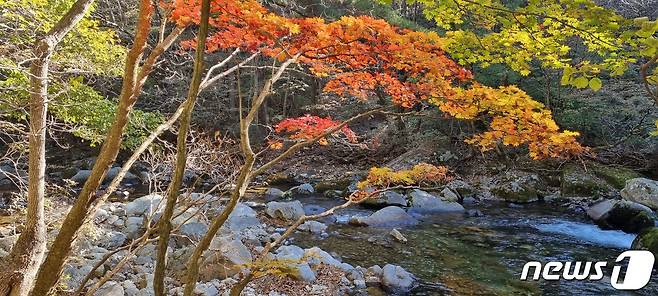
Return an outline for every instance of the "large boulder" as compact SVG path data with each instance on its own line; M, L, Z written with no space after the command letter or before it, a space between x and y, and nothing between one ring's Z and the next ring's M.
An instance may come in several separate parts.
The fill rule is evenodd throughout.
M638 235L634 240L632 244L632 249L641 250L646 250L651 251L658 258L658 227L652 227L644 230L640 233ZM658 266L658 261L654 264Z
M510 171L497 180L491 189L491 192L498 197L503 199L506 201L516 203L527 203L539 200L539 196L538 192L545 187L543 183L536 174L520 171Z
M624 199L642 204L654 210L658 210L658 181L656 181L644 178L635 178L627 181L625 187L619 192Z
M300 201L284 202L277 202L273 201L266 204L266 212L270 217L290 221L296 220L304 215L304 209Z
M223 279L234 275L240 271L245 265L251 262L253 258L249 249L243 244L238 236L229 236L224 235L214 237L208 249L204 254L200 267L200 276L201 280L208 281L215 279Z
M360 204L366 207L379 209L388 206L399 206L404 207L408 206L408 202L404 195L393 191L386 191L379 196L375 198L369 198Z
M619 229L625 232L632 233L637 233L646 228L654 226L654 214L649 208L640 204L628 201L609 200L605 200L590 207L587 211L588 216L598 224L602 229Z
M361 225L379 227L411 226L418 224L418 220L409 215L407 212L400 208L395 206L389 206L377 211L369 216L365 217L354 217L350 219L349 223L355 225Z
M405 294L409 292L413 287L416 280L414 276L403 268L402 267L390 264L388 264L383 267L382 274L381 282L385 289L390 293L396 295Z
M617 189L621 189L625 187L626 181L637 178L641 177L641 175L633 170L621 167L606 166L597 164L593 166L593 170L596 175Z
M439 198L424 191L416 189L409 194L411 198L411 208L408 210L413 213L418 213L423 214L430 213L453 212L462 212L465 210L462 205L454 201L445 201Z
M569 164L564 167L562 171L561 184L561 194L563 198L586 198L604 195L608 195L613 188L603 179L595 175L592 170L586 170L581 166L573 164Z

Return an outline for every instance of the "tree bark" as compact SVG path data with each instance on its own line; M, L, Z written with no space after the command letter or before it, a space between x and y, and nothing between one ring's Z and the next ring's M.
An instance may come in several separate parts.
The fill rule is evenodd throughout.
M136 93L137 86L144 75L138 75L137 69L146 45L151 25L151 17L154 9L151 0L141 0L134 41L133 45L127 55L123 79L123 83L116 115L92 170L91 175L85 183L75 203L67 215L57 236L45 260L38 271L34 288L29 295L38 296L48 295L57 282L61 275L63 265L70 252L72 244L77 237L78 231L84 222L93 202L96 192L109 168L114 162L121 146L123 132L128 121L128 116L137 98Z
M43 38L35 42L34 53L36 58L32 63L30 69L30 86L31 90L30 101L29 165L28 180L27 210L25 228L20 235L10 254L0 265L3 269L0 278L0 295L28 295L34 283L34 279L41 263L46 249L46 230L44 218L45 180L45 167L46 120L48 105L48 76L50 59L56 47L68 32L73 29L84 16L94 0L78 0Z
M180 123L179 132L177 136L177 148L176 165L171 183L169 185L165 209L159 221L159 234L156 263L153 282L154 292L156 296L165 296L164 278L167 264L167 250L170 234L172 228L171 219L185 172L187 156L186 145L187 134L190 126L191 116L199 93L204 67L204 60L205 47L209 24L210 0L202 0L201 15L199 31L192 78Z

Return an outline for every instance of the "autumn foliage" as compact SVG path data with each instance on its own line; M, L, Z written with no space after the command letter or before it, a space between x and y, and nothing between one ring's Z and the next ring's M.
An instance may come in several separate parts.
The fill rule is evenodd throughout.
M586 151L576 140L578 133L560 130L547 108L516 87L491 88L473 81L473 75L450 58L445 52L442 38L433 32L418 32L396 28L384 21L365 16L347 17L331 22L316 18L286 18L272 13L255 0L217 0L212 2L211 23L214 31L209 38L206 50L210 52L236 48L246 51L258 51L272 58L283 60L299 55L298 62L304 65L316 76L326 78L324 91L343 96L351 96L365 100L384 95L394 104L408 109L419 104L434 105L447 115L460 119L483 120L489 123L489 130L470 138L466 141L487 150L500 143L513 146L528 145L531 158L569 157ZM307 116L296 119L287 119L277 125L276 130L290 135L292 140L312 139L327 128L337 125L335 121L312 116ZM198 0L177 0L172 7L172 18L181 25L198 22ZM354 134L343 129L342 133L350 140L354 139ZM194 45L194 40L184 42L189 46Z
M307 115L302 117L285 119L275 126L275 131L280 134L287 134L290 139L299 139L308 140L319 137L320 143L327 143L326 138L321 136L328 130L339 126L341 123L330 118L323 118L316 116ZM340 133L345 136L346 139L351 142L357 142L356 135L347 125L340 128Z
M443 166L436 166L425 163L421 163L414 166L410 169L400 170L396 171L387 167L375 167L371 168L368 175L365 180L358 183L358 188L362 190L369 188L388 188L394 186L403 186L422 185L448 182L451 178L447 168Z

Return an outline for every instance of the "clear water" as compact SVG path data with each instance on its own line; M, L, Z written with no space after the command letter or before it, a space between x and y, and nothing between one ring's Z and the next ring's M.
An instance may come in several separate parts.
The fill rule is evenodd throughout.
M352 215L366 215L372 211L358 208L348 209L338 213L338 223L329 227L330 237L322 239L314 235L299 233L294 238L294 243L304 247L318 246L337 255L344 261L356 266L368 267L377 264L381 266L387 263L400 265L420 278L422 284L413 291L413 295L658 295L658 272L654 271L652 281L643 290L627 292L617 291L610 286L609 269L602 281L519 281L523 265L529 261L612 261L630 245L635 236L618 231L605 231L590 223L580 215L562 210L558 207L546 204L527 205L522 208L508 207L505 203L485 206L470 206L483 212L485 216L468 218L460 214L446 214L420 217L424 221L418 226L399 229L409 241L405 244L395 242L389 234L390 229L351 226L343 223ZM303 203L329 206L334 202L322 199L300 198Z

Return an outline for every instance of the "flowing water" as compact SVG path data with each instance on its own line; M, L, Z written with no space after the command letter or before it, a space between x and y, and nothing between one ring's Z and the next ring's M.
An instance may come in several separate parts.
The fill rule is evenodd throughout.
M356 208L338 212L338 221L329 227L330 237L322 238L309 234L297 234L294 243L304 247L318 246L335 254L344 261L356 266L368 267L377 264L381 266L387 263L400 265L420 278L422 284L413 291L413 295L658 295L658 277L656 271L648 286L638 291L616 291L610 284L610 270L605 271L606 277L599 281L544 281L519 281L523 265L529 261L559 261L564 262L587 261L607 261L610 267L618 255L630 246L635 236L618 231L603 231L579 215L548 204L535 204L522 207L509 207L506 203L469 207L479 209L485 216L467 218L460 214L450 214L423 216L421 225L399 229L408 240L406 244L395 242L389 234L391 229L349 226L344 223L353 215L368 215L372 211ZM319 199L300 198L305 204L317 204L327 207L331 205L330 201Z

